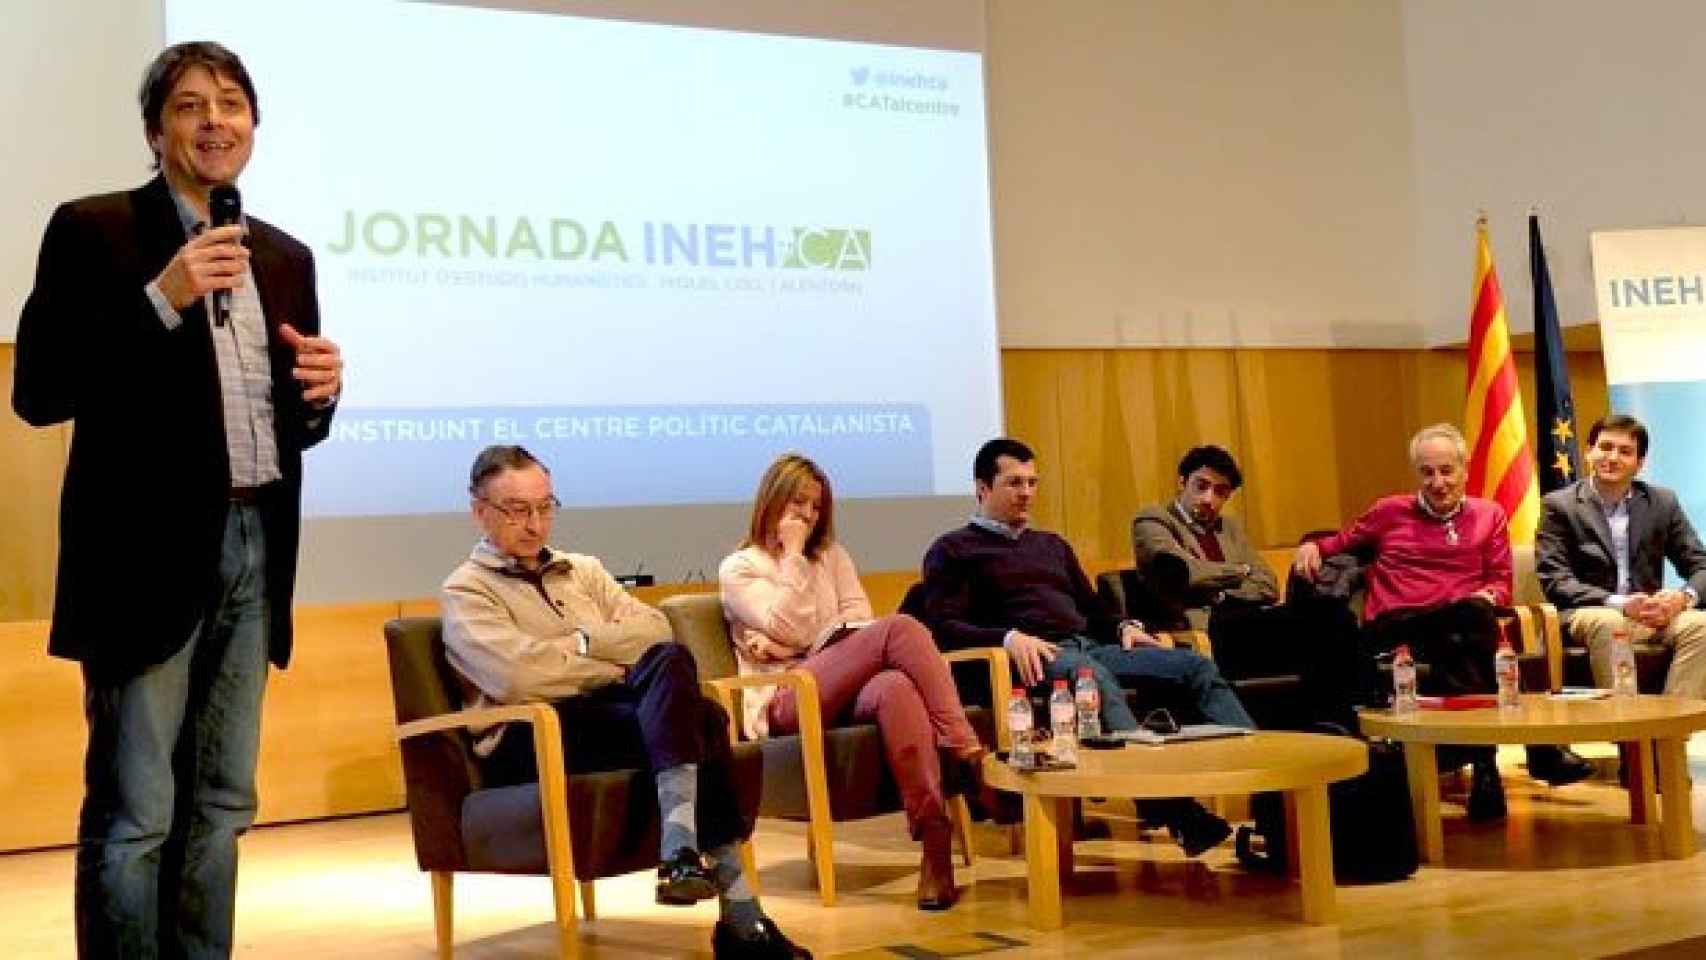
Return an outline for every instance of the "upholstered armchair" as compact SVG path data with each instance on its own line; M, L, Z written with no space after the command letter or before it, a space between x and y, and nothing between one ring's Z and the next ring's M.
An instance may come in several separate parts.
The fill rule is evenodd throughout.
M392 619L385 628L409 815L418 865L431 875L436 938L441 959L453 954L453 877L457 871L548 875L552 881L560 954L574 953L577 888L586 920L595 919L594 879L656 868L660 823L651 773L637 769L566 775L562 736L556 711L547 702L463 710L459 685L445 657L439 618ZM470 729L501 722L517 725L505 735L531 737L540 776L539 782L501 787L485 787L471 748ZM743 813L749 820L756 815L762 760L755 748L737 746L735 779ZM749 876L756 878L750 844L741 845Z
M821 903L832 907L836 897L833 851L833 824L901 810L897 787L887 768L879 734L874 724L823 725L815 679L806 671L792 670L778 674L740 676L720 598L715 592L671 596L658 604L670 622L676 639L691 648L707 692L721 701L731 717L731 737L740 742L740 694L746 687L778 685L794 690L802 726L798 735L772 736L751 744L763 753L763 788L758 810L761 816L808 821L808 853L813 862ZM966 865L974 862L969 833L970 816L961 785L952 781L956 767L950 764L943 771L949 779L950 811ZM984 664L996 689L1005 689L1007 670L1005 651L977 651L947 655L949 662L974 661ZM1005 718L997 711L968 707L968 716L987 742L1006 746Z

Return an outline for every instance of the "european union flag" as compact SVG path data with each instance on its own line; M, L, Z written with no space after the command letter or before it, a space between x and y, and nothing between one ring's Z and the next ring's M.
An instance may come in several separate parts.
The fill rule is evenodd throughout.
M1530 262L1534 308L1534 353L1536 369L1536 407L1537 413L1536 450L1541 495L1572 483L1578 478L1581 464L1572 393L1553 291L1537 218L1532 213L1529 217Z

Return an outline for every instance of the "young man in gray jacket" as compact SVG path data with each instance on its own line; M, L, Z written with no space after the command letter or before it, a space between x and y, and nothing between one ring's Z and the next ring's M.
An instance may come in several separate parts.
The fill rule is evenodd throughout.
M1140 574L1161 605L1183 621L1168 625L1208 632L1217 664L1228 679L1293 674L1303 678L1310 719L1356 728L1352 705L1362 700L1359 631L1353 615L1343 603L1312 598L1281 604L1277 576L1250 542L1238 519L1222 512L1242 483L1242 473L1228 450L1206 444L1189 450L1178 462L1177 494L1167 502L1140 509L1132 524L1134 558Z

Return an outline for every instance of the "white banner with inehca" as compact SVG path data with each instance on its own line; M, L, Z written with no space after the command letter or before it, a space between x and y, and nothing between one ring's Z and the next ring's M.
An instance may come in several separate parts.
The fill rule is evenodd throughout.
M1644 475L1649 480L1676 490L1697 530L1706 519L1706 445L1700 442L1706 423L1706 227L1597 231L1590 236L1603 350L1611 411L1632 414L1648 425L1652 440Z

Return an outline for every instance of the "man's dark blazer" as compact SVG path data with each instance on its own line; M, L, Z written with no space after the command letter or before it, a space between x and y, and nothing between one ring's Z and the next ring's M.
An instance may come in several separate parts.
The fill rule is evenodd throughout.
M1604 605L1617 586L1617 564L1610 529L1591 479L1583 479L1546 495L1542 502L1542 519L1536 539L1536 572L1547 599L1566 612L1573 608ZM1637 480L1632 485L1629 503L1629 557L1632 591L1649 593L1662 589L1664 560L1669 559L1690 587L1706 598L1706 552L1673 491Z
M57 208L44 234L33 291L25 303L18 329L13 408L35 426L75 422L60 504L60 549L50 653L81 661L93 675L123 677L179 651L214 598L230 484L221 397L208 316L202 302L182 311L183 324L171 331L164 325L145 291L187 239L168 185L158 177L138 189L75 200ZM291 374L295 354L278 337L279 324L288 323L307 336L318 333L320 325L311 252L271 225L250 218L251 264L268 326L276 438L283 481L266 487L259 503L265 536L270 658L281 667L288 662L292 639L290 614L299 538L301 451L327 436L331 412L310 410Z

